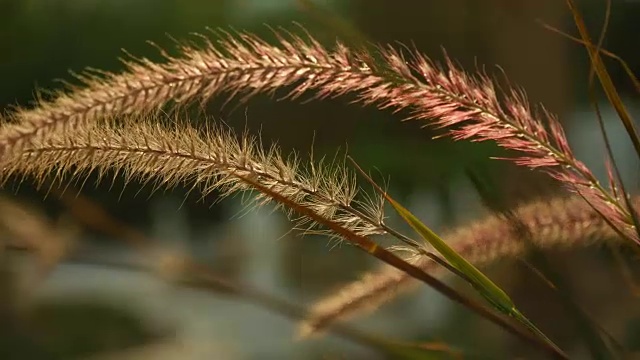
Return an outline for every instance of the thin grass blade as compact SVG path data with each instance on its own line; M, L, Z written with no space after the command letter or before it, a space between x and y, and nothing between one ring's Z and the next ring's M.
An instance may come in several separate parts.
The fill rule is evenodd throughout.
M619 56L605 49L598 49L600 53L618 62L622 67L634 86L635 90L640 94L640 81L626 61ZM583 40L575 37L557 28L545 23L540 23L544 28L560 35L568 39L583 45L587 46L587 43Z
M640 159L640 138L636 130L632 117L626 109L600 56L600 53L596 50L596 46L592 42L582 16L574 1L572 0L566 0L568 6L573 16L574 21L579 31L581 37L585 44L590 60L608 99L616 111L626 130L634 146L634 147Z
M379 246L368 238L354 233L342 227L333 221L324 218L313 211L296 203L267 187L239 174L234 174L240 179L262 193L267 195L283 205L301 214L310 218L320 224L326 226L352 243L380 260L396 268L405 272L429 285L442 294L466 307L520 338L541 347L555 358L562 359L568 359L566 354L543 334L513 306L508 314L515 318L528 328L535 336L513 325L498 315L472 300L462 295L420 269L399 258L389 251Z
M403 219L426 241L438 251L453 267L462 272L476 290L491 304L498 310L509 316L513 317L548 344L555 348L559 348L526 317L519 311L509 296L504 291L473 265L461 256L428 227L407 209L392 198L365 173L350 156L349 158L357 169L384 197L394 208Z

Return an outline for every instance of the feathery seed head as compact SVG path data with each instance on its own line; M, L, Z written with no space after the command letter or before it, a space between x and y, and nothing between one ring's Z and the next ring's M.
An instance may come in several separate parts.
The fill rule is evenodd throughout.
M313 92L315 98L335 97L350 93L355 94L359 102L383 108L410 109L412 119L426 120L428 124L447 130L447 134L455 139L490 140L522 154L513 160L518 165L541 169L585 198L617 228L633 240L638 241L631 215L622 202L600 184L582 162L578 161L571 152L559 122L545 110L532 111L523 91L513 88L505 90L500 103L493 80L481 73L473 76L461 70L446 56L445 67L439 66L417 51L410 51L410 59L393 47L379 47L382 61L376 61L367 52L351 50L340 42L330 51L308 34L304 37L277 31L278 45L271 45L251 34L230 34L220 31L215 34L221 38L215 45L207 38L203 47L179 44L180 57L172 57L161 51L167 60L163 63L155 63L147 59L134 59L125 62L126 68L120 75L90 70L78 77L85 85L60 94L52 101L39 100L34 109L18 109L11 115L17 124L0 128L0 156L7 152L17 151L43 133L74 128L79 125L126 114L146 114L172 104L184 105L223 94L245 100L259 93L271 93L281 88L290 88L286 97L296 98L307 92Z
M74 132L55 132L44 138L37 138L23 148L22 153L4 157L0 164L3 168L2 179L6 180L11 175L32 176L41 184L53 169L58 169L56 176L65 176L65 172L75 179L84 178L91 171L98 170L102 178L106 170L116 170L124 175L126 184L136 179L144 183L155 182L155 188L163 187L170 188L182 183L189 183L199 187L204 195L219 189L221 197L253 189L249 185L241 181L238 176L250 178L305 207L310 208L320 215L338 222L347 228L361 235L381 234L385 232L378 220L383 218L379 197L369 197L371 202L355 200L358 193L354 174L346 170L343 164L316 164L313 171L301 167L296 157L284 159L275 145L265 152L255 137L247 135L238 138L231 131L220 126L210 128L203 132L187 125L176 125L174 129L166 129L145 119L127 119L120 124L112 121L77 127ZM263 205L272 201L267 195L259 193L252 198L255 205ZM307 232L316 228L314 223L303 217L295 219Z

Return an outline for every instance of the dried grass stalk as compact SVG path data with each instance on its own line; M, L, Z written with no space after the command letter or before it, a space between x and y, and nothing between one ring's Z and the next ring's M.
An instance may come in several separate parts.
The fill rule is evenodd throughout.
M588 245L606 240L619 238L612 228L580 197L571 197L536 202L517 208L514 213L528 227L533 245L545 249ZM299 334L304 337L317 333L333 322L367 314L401 294L416 288L417 282L405 274L393 268L386 266L378 271L366 274L362 279L347 285L315 303L312 307L309 318L300 325ZM455 250L476 266L486 265L501 258L513 258L522 254L529 245L516 234L510 223L501 216L493 215L469 225L457 228L443 235ZM443 276L449 273L426 256L415 256L407 260L433 276ZM636 199L636 206L640 205L640 200Z

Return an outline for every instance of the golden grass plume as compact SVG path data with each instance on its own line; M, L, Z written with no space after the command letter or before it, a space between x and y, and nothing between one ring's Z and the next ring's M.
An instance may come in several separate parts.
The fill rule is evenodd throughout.
M277 44L273 45L253 35L245 33L230 34L219 30L217 45L204 36L204 45L179 44L179 57L174 57L161 50L167 61L161 63L130 57L123 72L115 74L90 69L78 76L83 84L58 93L50 100L39 100L32 109L18 108L9 115L11 123L0 128L0 155L21 150L40 135L57 131L72 131L80 125L129 114L140 115L177 104L181 106L223 95L245 99L259 93L272 93L279 89L287 89L286 97L295 98L310 91L315 99L354 93L358 103L397 110L408 109L410 119L425 121L425 125L446 129L446 134L456 139L469 139L475 141L492 141L519 154L514 160L517 164L542 170L588 200L616 228L634 241L639 241L631 213L615 190L616 183L611 177L612 189L605 189L582 162L574 157L559 121L543 108L533 108L522 90L511 86L499 88L494 80L483 73L470 74L459 68L448 57L442 67L414 49L407 53L390 46L379 46L377 56L362 50L353 50L338 41L332 50L322 45L310 35L300 36L276 30Z
M246 134L239 136L219 125L200 130L179 121L171 129L160 125L146 117L119 121L105 121L88 126L78 126L73 132L54 132L45 137L35 139L19 153L4 157L2 181L13 175L33 177L41 185L54 170L57 177L84 181L88 174L95 170L101 180L110 170L112 177L122 173L127 184L136 179L142 184L153 183L155 188L170 188L181 183L200 190L203 196L219 189L221 197L254 189L251 185L242 181L242 177L250 178L275 192L360 235L370 235L386 233L382 226L382 199L373 195L356 198L359 190L355 182L355 175L339 163L315 162L303 167L295 156L284 158L276 145L265 150L257 138ZM306 231L317 231L306 217L297 217L297 224ZM257 206L270 202L270 197L258 192L252 199Z

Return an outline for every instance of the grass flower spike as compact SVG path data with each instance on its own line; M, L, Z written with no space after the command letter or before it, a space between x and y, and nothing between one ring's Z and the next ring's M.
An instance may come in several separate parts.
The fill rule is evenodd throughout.
M70 130L82 123L89 123L124 114L144 114L172 104L183 105L221 95L246 99L258 93L272 93L281 88L287 88L287 97L294 98L311 91L315 99L353 93L361 104L372 104L380 108L407 109L411 112L410 119L426 121L425 125L446 129L454 139L491 140L503 147L520 153L514 160L517 164L543 170L585 198L614 226L633 240L638 241L631 214L616 195L602 186L585 165L574 157L561 127L556 118L545 110L533 111L522 91L511 88L501 94L497 92L495 83L484 74L470 75L458 68L448 58L443 69L414 50L408 58L392 47L380 48L377 61L370 53L351 50L339 42L331 51L309 36L304 38L294 35L284 36L278 33L279 43L274 46L250 34L226 35L216 45L207 40L203 48L183 44L179 49L181 57L175 58L165 54L166 63L155 63L143 58L126 62L127 69L119 75L90 71L80 77L85 87L72 87L69 92L61 93L52 101L41 101L32 109L18 109L9 115L13 124L0 129L0 154L18 150L40 134L59 130Z
M298 204L302 205L360 235L380 234L385 232L373 219L382 218L381 201L374 196L363 197L371 202L355 200L358 191L354 175L341 166L321 163L302 168L295 157L288 159L283 158L275 146L265 151L255 138L247 135L239 137L221 127L215 127L203 132L187 125L178 125L173 129L166 129L145 119L129 120L120 125L111 121L93 126L80 126L73 132L57 132L45 139L33 142L24 148L22 154L7 158L0 164L4 167L3 180L13 174L23 177L30 176L42 183L54 168L59 169L58 175L83 180L90 171L97 170L102 178L107 170L115 170L125 176L126 184L137 178L141 183L155 182L157 187L169 188L181 183L200 187L203 196L219 189L222 196L253 189L250 185L242 182L235 174L250 178ZM315 226L302 216L297 222L304 230L311 231ZM257 205L268 203L271 199L263 194L257 194L253 199Z

